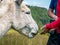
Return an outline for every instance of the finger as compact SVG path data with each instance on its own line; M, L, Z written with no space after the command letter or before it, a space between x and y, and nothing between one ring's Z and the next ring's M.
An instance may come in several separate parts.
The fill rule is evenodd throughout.
M50 32L54 31L56 29L51 29Z
M45 34L45 32L41 32L40 34L43 35L41 34Z
M46 28L45 24L42 28L41 26L41 30L45 29Z
M39 34L44 34L48 32L48 31L49 30L45 29Z
M41 27L41 30L44 30L44 27Z
M44 30L39 34L45 34L47 32Z

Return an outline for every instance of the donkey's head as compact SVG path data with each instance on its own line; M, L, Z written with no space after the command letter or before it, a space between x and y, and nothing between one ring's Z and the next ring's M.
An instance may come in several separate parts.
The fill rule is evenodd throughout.
M18 31L19 32L25 35L30 38L34 37L34 35L35 37L38 32L38 26L36 22L34 20L31 14L30 10L28 10L27 9L27 8L30 9L27 7L26 9L24 7L24 10L19 10L22 12L18 12L21 14L17 17L18 19L14 22L16 22L14 26L15 26L15 27ZM23 8L22 7L22 9L23 9ZM19 16L20 16L20 17L19 18ZM19 24L19 22L20 22L20 23Z
M30 9L25 4L21 4L22 3L22 0L16 0L16 2L15 3L18 4L18 7L21 7L21 8L19 8L19 10L17 11L16 15L18 15L18 17L17 17L18 19L17 20L15 20L15 23L14 26L18 31L19 32L27 36L27 37L34 37L37 33L38 32L38 26L34 20L31 14L31 12ZM16 8L17 10L18 8ZM20 4L21 4L21 5ZM20 11L19 11L20 10ZM18 13L18 14L17 13ZM18 18L19 17L19 18Z
M31 12L27 11L29 12L22 12L22 13L21 17L22 15L23 19L24 20L26 25L21 29L22 33L23 33L29 37L34 37L38 32L38 26L36 22L34 20L31 14Z

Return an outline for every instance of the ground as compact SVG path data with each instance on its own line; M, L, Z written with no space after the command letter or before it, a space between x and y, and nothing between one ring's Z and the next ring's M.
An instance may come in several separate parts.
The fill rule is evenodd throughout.
M1 40L0 38L0 45L46 45L48 39L48 35L47 34L43 35L42 36L39 32L34 38L30 39L20 34L12 29L8 32L7 33Z

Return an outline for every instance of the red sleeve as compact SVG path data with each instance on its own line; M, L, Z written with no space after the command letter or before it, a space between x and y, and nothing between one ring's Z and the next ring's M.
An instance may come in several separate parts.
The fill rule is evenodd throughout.
M52 29L60 26L60 18L57 19L57 20L51 23L47 24L46 25L47 30L48 29Z
M58 19L55 21L51 23L47 24L46 23L46 27L47 29L51 29L55 28L60 27L60 0L58 0L56 11L56 15L58 16Z

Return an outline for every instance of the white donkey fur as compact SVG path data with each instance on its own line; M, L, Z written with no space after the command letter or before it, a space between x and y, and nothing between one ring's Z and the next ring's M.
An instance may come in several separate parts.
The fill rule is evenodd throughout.
M0 7L0 37L1 37L8 31L10 31L8 30L12 27L11 26L17 30L15 31L19 31L18 32L23 34L29 37L34 37L34 36L37 32L38 31L38 27L34 20L33 19L31 15L31 13L29 8L24 4L23 3L19 6L16 4L14 0L4 0L0 3L2 4ZM29 14L26 13L30 12Z

